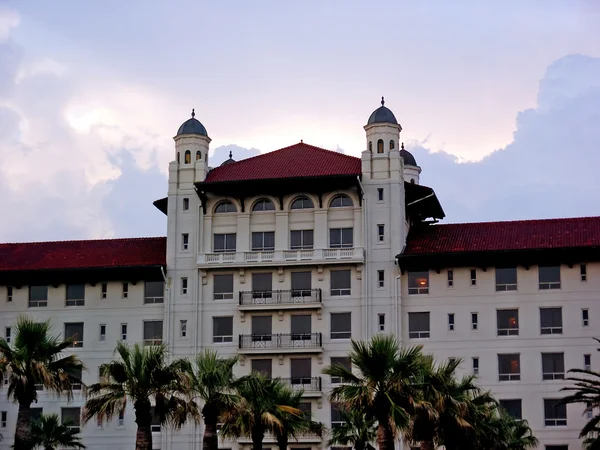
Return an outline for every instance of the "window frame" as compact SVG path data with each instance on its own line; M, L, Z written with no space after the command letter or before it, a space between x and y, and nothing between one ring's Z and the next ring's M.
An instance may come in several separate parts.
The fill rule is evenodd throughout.
M330 270L330 297L348 296L352 295L352 273L351 269L341 269L337 270ZM342 276L342 272L344 274L344 278L348 277L348 280L335 280L338 282L344 281L349 281L348 287L333 288L334 282L334 277Z
M380 243L385 241L385 224L377 224L377 226L378 242Z
M275 251L275 231L259 231L251 233L251 252L260 252ZM262 245L255 246L255 238L260 238L261 243ZM270 238L272 235L272 246L266 243L268 237Z
M378 202L384 202L384 188L377 188L377 194Z
M225 273L221 274L213 274L213 300L219 301L222 300L232 300L234 297L234 273ZM231 277L231 292L216 292L217 284L217 277L221 278L222 277Z
M231 201L229 200L222 200L215 205L213 212L213 214L224 214L237 213L237 208L235 204ZM224 209L222 210L219 209Z
M66 421L65 418L65 411L70 410L68 411L74 412L76 409L77 414L72 416L77 417L77 421L73 421L75 424L67 426L71 431L79 433L81 430L81 407L76 407L70 406L68 407L61 407L60 423L63 424L69 421L70 419L68 416Z
M183 339L187 339L187 326L188 320L186 319L181 319L180 322L180 338Z
M181 295L187 295L188 293L188 277L181 277L180 281L181 283Z
M561 289L561 265L556 266L538 266L538 290L548 290ZM555 273L551 273L556 269L558 269L558 282L555 278L550 281L551 275L556 275ZM541 279L544 278L544 281Z
M521 374L520 353L497 353L498 373L498 381L502 382L521 381ZM507 365L511 365L512 361L516 361L518 370L518 372L511 372L513 371L506 372L502 371L503 363L508 363ZM510 358L506 361L502 360L501 358Z
M163 343L164 339L164 320L143 320L143 339L144 345L159 345ZM160 328L161 332L160 334L160 338L156 337L147 337L146 331L147 331L146 324L157 324L160 323Z
M329 204L329 208L340 208L353 207L354 203L351 197L346 194L340 193L341 194L337 194L330 200ZM339 199L339 205L334 205L334 202ZM343 204L349 202L351 204Z
M302 195L297 197L291 202L290 206L290 210L304 210L315 209L314 204L314 202L309 197L305 195ZM298 204L299 201L300 203L300 207L296 207L294 206ZM307 200L310 206L305 206Z
M31 308L48 307L48 299L49 289L48 285L30 285L29 290L28 307ZM32 299L32 289L37 290L45 287L45 299L41 298L37 299Z
M553 427L558 426L567 426L567 412L565 404L560 404L561 399L555 398L543 399L544 409L544 426L548 427L551 426ZM547 417L546 413L549 406L553 406L555 413L552 417ZM556 412L557 408L564 412L564 417L562 417L562 414L557 414ZM553 405L548 403L552 401Z
M352 312L339 312L333 313L333 311L330 315L330 340L347 340L352 338ZM334 330L334 318L339 319L335 322L339 321L344 322L344 327L341 327L340 330ZM342 319L347 319L347 323ZM343 328L346 326L347 324L347 328Z
M120 326L120 333L121 341L127 341L128 329L128 324L126 323L121 323Z
M586 328L590 326L589 313L589 308L582 308L581 312L582 314L582 327Z
M384 288L385 286L385 270L377 270L377 274L378 288Z
M520 332L520 327L519 308L508 308L504 309L496 309L496 320L497 336L519 336ZM516 312L516 327L500 328L500 313L508 313L510 312ZM509 323L511 318L512 317L507 317Z
M106 333L107 327L106 329L106 324L99 324L99 341L101 342L105 342L106 340Z
M190 200L188 197L184 197L182 203L182 210L184 211L188 211L190 208Z
M431 338L431 315L430 311L421 311L417 312L408 312L408 327L409 339L427 339ZM423 315L423 317L427 317L427 330L423 329L424 330L417 330L411 331L411 317L422 317L416 315Z
M478 312L471 312L471 331L478 331L479 329Z
M233 316L213 316L212 325L212 342L215 344L231 344L233 341L234 327L233 320ZM231 329L231 334L215 334L217 330L217 320L226 320L230 323L225 323L225 325L230 325Z
M472 287L477 285L477 270L475 269L470 269L470 286Z
M237 250L237 233L213 233L213 253L235 253ZM217 248L217 238L221 238L222 236L223 242L223 248ZM233 241L233 246L231 246L231 241Z
M565 379L565 363L564 352L541 352L542 365L542 381L563 380ZM546 370L549 368L544 366L549 357L553 357L556 356L559 358L556 360L552 360L551 362L553 370L558 366L562 365L562 371L554 371L550 372Z
M587 282L587 264L580 264L580 281L583 282Z
M159 304L163 304L164 302L165 285L164 281L158 280L154 280L152 281L144 281L144 297L143 304L146 305ZM161 291L163 296L152 296L148 295L149 285L154 288L160 284L162 285ZM158 293L158 288L157 291Z
M584 359L584 370L591 370L591 365L592 367L591 360L591 354L585 354L583 355Z
M496 292L518 291L518 270L516 266L514 267L495 267L495 288ZM514 272L514 283L500 283L502 275L507 275L509 270ZM512 278L511 276L506 278Z
M314 231L315 230L311 229L301 230L290 230L290 250L312 250L314 247ZM300 245L294 245L293 242L294 241L293 236L299 236L300 240ZM304 242L310 240L310 244ZM310 236L310 239L307 238Z
M188 251L189 249L189 233L182 233L181 236L181 250L184 251Z
M407 277L408 295L424 295L429 294L430 281L429 270L423 270L419 271L415 270L415 271L407 271ZM419 283L417 281L423 279L425 280L425 284Z
M563 332L562 307L539 307L540 315L540 334L546 336L557 334L562 336ZM555 314L558 309L559 315L559 319L560 325L554 325ZM550 324L546 323L547 326L544 326L545 318L549 312L551 316L550 319ZM546 317L547 322L548 317Z
M64 339L66 340L75 337L80 337L80 339L75 339L67 348L82 348L84 344L84 333L85 331L84 326L84 322L64 322ZM67 333L68 327L76 327L80 326L81 328L80 333Z
M344 227L342 228L329 228L329 248L333 249L342 248L354 248L354 227ZM339 243L334 243L334 237L339 234ZM347 241L348 233L350 236L350 242Z
M480 370L480 368L479 361L480 363L479 357L472 357L472 371L474 375L478 375Z
M255 201L253 205L252 204L251 212L261 212L259 213L266 212L271 212L276 211L276 208L274 203L271 199L264 197ZM261 209L259 209L259 205L261 205ZM269 206L266 205L271 205Z
M448 331L450 332L454 332L455 330L455 313L448 313L448 317L447 321L448 325Z

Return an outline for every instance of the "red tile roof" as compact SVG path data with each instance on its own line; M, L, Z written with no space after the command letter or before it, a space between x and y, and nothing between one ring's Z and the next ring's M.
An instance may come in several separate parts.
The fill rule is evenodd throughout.
M101 268L143 267L162 265L166 265L166 237L153 237L151 238L136 238L97 240L67 241L0 244L0 271L55 270Z
M409 234L406 248L402 255L423 255L427 254L481 252L575 248L600 246L600 217L584 217L577 218L471 223L464 223L437 225L431 225L413 229Z
M208 175L205 181L206 183L274 179L346 175L357 176L361 174L361 159L356 157L302 143L297 144L219 167L214 168Z

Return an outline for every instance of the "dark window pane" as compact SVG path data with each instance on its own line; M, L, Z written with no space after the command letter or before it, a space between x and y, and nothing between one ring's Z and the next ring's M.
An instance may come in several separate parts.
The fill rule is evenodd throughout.
M252 211L256 212L265 211L271 211L275 210L274 204L273 204L271 200L267 199L259 199L254 205L252 209Z
M223 274L219 275L214 275L214 300L233 299L233 274Z
M236 248L236 233L230 233L228 234L214 234L214 252L235 252Z
M330 248L349 248L353 246L353 228L331 228L330 231Z
M520 420L522 419L522 403L521 399L511 399L509 400L500 400L500 405L508 414L517 419Z
M342 194L333 198L330 204L331 209L332 208L353 206L353 202L352 201L347 195Z
M272 292L272 273L252 273L252 291L260 293L263 292Z
M64 335L66 339L72 339L71 347L83 347L83 342L84 334L83 336L84 328L84 323L65 323L65 331Z
M520 354L498 354L499 380L502 381L515 381L520 380Z
M499 336L518 335L519 333L519 317L517 309L511 309L507 310L497 310L497 333Z
M144 321L143 340L162 340L163 330L163 320L157 321Z
M415 271L413 272L408 272L408 294L429 294L429 271Z
M331 313L331 339L351 339L351 313Z
M39 419L43 413L43 408L35 407L37 408L30 408L29 413L30 421L32 422Z
M30 286L29 291L29 300L32 301L47 301L48 295L48 286Z
M544 399L544 408L545 426L567 426L566 404L560 404L560 399Z
M508 291L517 289L517 270L515 266L510 268L496 268L496 291Z
M419 312L417 313L409 313L408 317L409 319L409 338L430 338L430 312Z
M331 404L331 422L343 422L342 410L334 405L335 404Z
M233 317L213 317L213 342L232 342L233 338Z
M71 426L80 426L80 407L66 407L61 409L61 423L71 422L68 424Z
M83 284L76 284L72 285L67 285L67 290L66 299L69 300L75 300L84 299L85 297L85 285Z
M252 333L254 335L272 335L272 316L252 316L252 323L251 321Z
M289 360L291 364L290 369L292 381L292 384L306 384L311 382L311 358L293 358ZM305 379L303 380L297 380L299 379Z
M310 291L311 288L311 272L291 272L291 287L292 291ZM308 293L310 296L310 292Z
M252 372L257 372L269 378L273 377L272 376L272 359L253 359L251 362L251 368Z
M307 197L302 196L304 197L300 197L293 201L292 206L291 204L291 209L309 209L314 208L312 200L311 200Z
M559 289L561 284L560 273L560 266L539 266L539 289Z
M231 213L236 212L236 208L235 206L232 202L226 201L222 201L224 202L219 203L215 209L215 213Z
M252 251L269 251L274 249L274 232L252 232Z
M331 288L331 296L350 295L351 293L351 270L339 270L330 272L331 280L330 278Z
M345 357L332 357L331 360L331 366L337 365L341 365L349 370L351 370L351 362L349 358ZM332 384L336 384L342 382L341 378L337 377L331 377L331 380Z
M291 332L293 335L296 334L303 335L301 334L308 335L303 337L306 339L310 339L311 327L311 315L291 315Z
M149 304L159 303L163 303L164 299L164 281L146 281L145 284L144 303Z
M564 353L542 353L542 364L543 380L549 380L564 379L565 375L564 358Z
M540 308L541 334L562 334L562 308Z

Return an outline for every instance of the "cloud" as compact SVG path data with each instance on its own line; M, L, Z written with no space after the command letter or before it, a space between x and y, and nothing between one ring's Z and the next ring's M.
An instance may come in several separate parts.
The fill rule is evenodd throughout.
M8 39L12 29L18 26L20 19L19 15L14 11L0 6L0 43Z

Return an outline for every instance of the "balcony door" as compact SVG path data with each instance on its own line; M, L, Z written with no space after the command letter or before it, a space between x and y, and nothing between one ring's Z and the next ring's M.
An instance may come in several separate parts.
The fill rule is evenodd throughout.
M260 299L272 299L272 273L252 273L252 295L255 300L254 302L255 304L260 303Z
M253 342L271 341L272 337L272 316L252 316L251 326L252 330L252 338Z
M311 340L311 334L312 330L311 325L311 317L310 313L305 315L291 315L291 339L294 341L302 341Z
M291 283L292 297L298 300L295 301L302 301L302 297L311 297L311 271L306 271L304 272L291 272Z
M311 358L293 358L290 360L291 364L291 385L311 385Z

